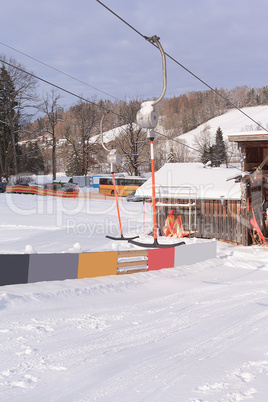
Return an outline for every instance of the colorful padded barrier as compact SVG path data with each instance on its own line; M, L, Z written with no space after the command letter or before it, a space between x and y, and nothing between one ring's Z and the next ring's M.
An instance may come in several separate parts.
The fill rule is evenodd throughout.
M217 242L215 241L211 241L207 242L189 244L176 248L175 249L175 253L174 266L177 267L184 265L189 265L204 261L208 259L215 258L216 254Z
M149 249L148 252L148 271L155 270L157 270L165 268L174 268L174 258L175 248L173 247L174 248L158 249Z
M28 281L29 255L25 255L0 255L0 286L14 284L20 284L27 283Z
M33 282L89 278L112 275L117 275L118 263L118 251L108 251L106 252L94 252L75 254L70 253L64 254L30 254L10 255L0 254L0 286L15 284L33 283ZM188 244L179 247L163 249L148 249L148 271L159 270L165 268L172 268L184 265L189 265L216 257L216 253L217 241L209 241L207 242Z
M28 283L43 281L61 280L70 279L77 279L78 269L78 260L79 254L30 254L28 277Z
M118 254L117 250L112 252L101 252L83 253L79 254L78 277L77 275L77 279L111 275L117 275L117 266Z

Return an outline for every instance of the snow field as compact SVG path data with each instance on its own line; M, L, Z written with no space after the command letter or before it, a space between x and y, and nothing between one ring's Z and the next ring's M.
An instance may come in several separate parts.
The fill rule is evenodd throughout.
M235 246L217 242L217 258L190 265L185 265L172 269L127 275L6 286L0 287L0 394L3 401L143 401L238 401L247 400L266 401L268 389L268 273L267 248ZM37 199L37 196L0 194L2 218L0 226L0 253L21 253L34 251L38 253L65 252L73 248L84 251L112 250L115 243L105 237L108 231L118 234L117 217L115 203L110 201L83 201L83 205L74 200ZM123 228L131 233L143 231L143 204L123 202L121 206ZM146 205L146 228L151 226L151 209ZM129 249L131 245L120 242L118 249Z
M20 254L25 252L26 246L31 246L38 253L51 253L72 252L75 244L81 252L104 250L111 250L111 240L105 238L107 234L120 237L117 213L114 200L90 200L81 198L75 199L66 199L50 197L44 197L36 195L8 194L0 194L0 201L2 216L0 227L0 252L4 254ZM143 222L143 203L129 203L124 200L119 205L124 233L142 233L144 228L147 232L151 227L151 205L145 204L147 221Z
M267 337L268 327L268 296L267 292L268 272L255 266L247 269L239 267L239 247L221 245L218 258L190 266L147 273L110 277L2 287L0 295L1 321L0 329L1 343L0 393L8 400L67 400L71 401L114 400L139 401L143 400L238 401L252 397L263 402L267 393L268 357ZM263 258L266 250L260 250Z

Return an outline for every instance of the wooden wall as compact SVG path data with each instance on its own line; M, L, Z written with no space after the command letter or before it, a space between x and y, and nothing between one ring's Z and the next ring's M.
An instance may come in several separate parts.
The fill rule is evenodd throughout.
M221 200L203 199L198 199L197 202L196 237L203 238L213 238L238 244L249 245L249 238L248 233L249 225L245 208L241 207L241 200L223 200L223 206ZM185 230L194 230L194 208L192 208L191 219L192 223L189 229L189 209L186 207L174 207L175 219L180 213L182 221ZM158 206L158 223L161 230L164 226L166 218L172 209L172 206ZM179 203L187 204L189 200L179 200ZM167 200L160 200L163 202L171 202Z

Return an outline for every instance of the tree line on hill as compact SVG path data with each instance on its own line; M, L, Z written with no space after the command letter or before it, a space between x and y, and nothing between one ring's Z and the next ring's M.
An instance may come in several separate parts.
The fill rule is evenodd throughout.
M225 89L221 89L192 92L168 99L163 99L160 105L163 118L163 122L162 123L165 129L173 131L178 135L186 133L203 124L215 117L222 115L235 106L239 108L262 105L268 104L268 85L261 88L248 88L246 85L229 90Z
M12 175L23 173L42 174L52 173L55 180L57 171L65 171L67 175L84 175L95 172L109 173L109 165L107 161L107 151L102 147L100 135L100 121L103 117L103 131L117 130L116 135L112 136L106 145L111 149L116 148L122 157L121 171L137 175L148 171L150 162L149 145L145 132L135 125L136 115L141 103L141 99L134 99L127 102L91 99L87 102L80 100L67 110L62 107L60 94L54 89L41 98L37 92L37 80L31 75L14 59L9 59L9 64L5 64L6 58L2 56L2 64L0 64L0 177L8 179ZM201 132L196 144L199 152L194 156L182 141L172 142L174 138L195 128L212 118L224 113L233 107L226 99L239 107L268 104L268 86L257 89L244 86L230 90L218 89L219 96L212 90L194 92L163 99L158 106L159 122L163 136L157 135L155 142L155 158L156 170L166 162L187 162L194 159L217 166L227 160L227 150L223 140L221 128L218 128L214 145L207 141ZM43 117L33 118L37 110Z

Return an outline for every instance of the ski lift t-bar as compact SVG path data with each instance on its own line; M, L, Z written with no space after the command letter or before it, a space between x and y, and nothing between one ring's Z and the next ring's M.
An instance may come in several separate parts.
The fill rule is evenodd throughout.
M100 121L100 125L101 143L103 148L109 153L107 157L107 160L110 164L110 170L112 175L112 179L116 204L117 210L119 227L120 231L120 238L116 237L107 235L106 237L113 240L132 240L138 237L139 236L125 237L124 237L122 228L121 217L119 209L119 204L118 200L116 184L115 179L115 175L114 175L117 165L118 167L121 163L121 155L116 151L118 150L114 149L109 150L105 145L103 139L103 121L105 114L104 112Z
M182 242L178 242L180 243L166 245L158 243L157 234L156 204L155 187L155 179L154 156L153 143L155 135L155 128L158 122L158 116L154 108L155 105L161 101L165 94L167 85L166 60L165 54L161 45L159 41L160 38L155 35L150 38L145 38L149 41L154 44L156 44L161 53L162 57L163 75L163 87L162 92L158 99L154 101L143 102L140 109L137 113L136 119L139 127L147 130L147 136L150 140L151 165L152 183L152 195L153 217L153 232L154 242L146 244L135 240L128 241L138 246L145 247L158 248L156 247L165 248L173 247L186 243Z
M121 156L119 153L118 154L116 149L111 149L111 150L106 147L103 140L103 122L105 114L104 112L103 114L100 121L100 125L101 141L102 147L109 153L107 157L108 162L110 163L110 170L112 175L115 172L116 166L119 166L121 162Z
M146 101L141 104L141 109L137 113L137 124L142 128L147 129L147 138L154 139L155 135L155 131L154 130L158 123L158 116L154 108L154 106L160 102L164 96L166 91L167 85L166 61L165 53L159 41L160 38L155 35L150 38L145 38L152 43L156 43L156 44L159 49L161 53L162 58L163 78L163 87L162 92L158 99L154 101Z

